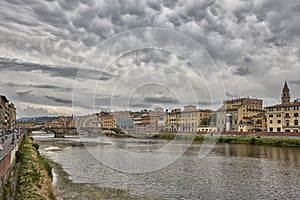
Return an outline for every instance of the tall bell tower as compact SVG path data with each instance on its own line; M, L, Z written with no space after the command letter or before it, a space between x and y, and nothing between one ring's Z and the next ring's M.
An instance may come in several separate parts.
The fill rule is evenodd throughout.
M282 104L286 104L290 103L290 96L289 89L287 83L287 82L286 80L284 86L282 90L281 101Z

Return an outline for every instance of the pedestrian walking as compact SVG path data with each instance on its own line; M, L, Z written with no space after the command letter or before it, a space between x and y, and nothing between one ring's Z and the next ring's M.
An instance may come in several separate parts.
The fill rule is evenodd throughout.
M11 144L14 144L15 139L15 135L13 133L12 135L12 139Z

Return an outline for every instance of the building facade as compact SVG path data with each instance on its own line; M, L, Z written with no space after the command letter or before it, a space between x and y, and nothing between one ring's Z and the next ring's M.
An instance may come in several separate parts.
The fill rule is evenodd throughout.
M116 126L119 128L121 128L125 130L132 130L134 126L133 119L133 117L129 111L117 111L119 112L114 112L113 115L115 116L116 122Z
M171 112L167 112L166 115L166 126L164 127L164 131L171 132L178 132L180 127L179 127L181 120L181 109L178 108L176 109L171 110Z
M173 132L195 132L199 131L199 128L202 124L205 119L209 119L209 118L213 111L208 109L197 109L196 106L190 105L186 105L188 106L184 106L184 110L182 112L181 109L174 109L167 113L166 118L166 125L164 129L164 131Z
M263 100L250 98L246 98L241 98L229 100L225 100L222 107L221 108L217 110L217 123L218 131L233 131L244 132L255 131L254 119L255 117L259 117L264 111L262 107L262 101Z
M115 117L113 113L109 112L100 112L99 115L99 119L101 128L106 129L102 131L105 133L114 133L114 131L108 129L118 128L117 127Z
M9 103L9 101L5 96L1 95L0 96L0 130L4 132L5 132L14 128L16 128L16 109L13 103Z
M132 113L134 126L134 130L137 132L141 132L141 133L145 132L150 133L148 132L155 133L160 132L161 130L164 126L164 122L165 116L164 112L162 108L156 108L153 110L143 110L140 112L138 112Z
M49 123L48 123L47 127L52 128L66 127L70 128L74 128L75 126L75 122L73 116L59 116L58 118Z
M11 129L16 128L16 109L13 103L10 103L8 107L9 109L8 108L9 116L9 123L8 128Z
M290 96L289 89L286 81L282 90L281 100L281 104L278 104L266 107L267 114L267 130L270 132L300 132L299 118L300 110L299 112L300 104L300 100L298 99L297 99L292 102L290 102Z
M90 115L80 116L76 116L74 117L75 121L75 123L76 127L81 128L87 127L88 128L99 128L100 126L99 116L96 114L92 114Z

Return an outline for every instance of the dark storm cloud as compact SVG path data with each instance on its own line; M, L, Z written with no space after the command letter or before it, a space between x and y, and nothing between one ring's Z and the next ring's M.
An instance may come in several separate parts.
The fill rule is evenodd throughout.
M19 84L11 82L3 83L5 82L0 82L0 85L9 87L12 88L10 87L22 88L27 87L31 88L48 89L53 90L64 91L69 92L73 90L73 88L64 87L53 85L44 84L40 85L26 84Z
M241 76L244 76L250 74L250 72L248 68L239 67L236 69L237 70L233 72L233 74Z
M101 74L101 79L99 80L108 80L113 77L113 76L105 72L90 69L82 68L69 67L55 66L51 66L40 64L23 62L19 62L19 61L2 58L0 60L0 71L5 71L20 72L24 71L25 72L32 72L41 71L41 73L52 77L59 77L73 79L77 78L90 79L98 80ZM77 72L80 70L80 73Z
M33 90L29 90L25 91L21 91L15 93L19 96L25 96L33 92Z
M252 61L251 57L246 56L245 58L245 62L250 63Z
M45 97L54 101L58 103L67 104L71 104L72 102L72 100L59 98L56 97L46 96Z
M160 11L161 10L161 6L160 5L157 1L152 0L148 0L150 1L147 1L147 5L151 8L156 11Z

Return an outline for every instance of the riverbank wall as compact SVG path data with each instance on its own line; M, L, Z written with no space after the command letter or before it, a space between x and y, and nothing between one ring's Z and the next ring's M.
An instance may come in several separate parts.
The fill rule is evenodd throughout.
M13 172L13 168L15 164L16 158L16 152L18 151L23 138L23 135L25 134L22 134L14 145L12 145L12 146L5 155L1 157L0 162L0 199L3 199L4 187L7 183L10 177L11 178L16 178L17 174L14 174ZM12 177L9 176L13 175L12 176ZM14 186L15 188L15 185Z
M205 140L214 140L217 142L222 143L243 144L261 145L280 146L284 147L285 146L292 147L292 146L296 147L300 147L300 137L293 136L289 135L282 136L274 135L263 135L265 136L259 135L250 134L248 135L245 134L241 135L233 134L207 135L200 135L175 134L171 133L169 134L163 133L165 134L157 134L150 137L151 138L156 139L173 140L176 135L176 139L183 139L189 137L193 137L194 142L202 142Z

